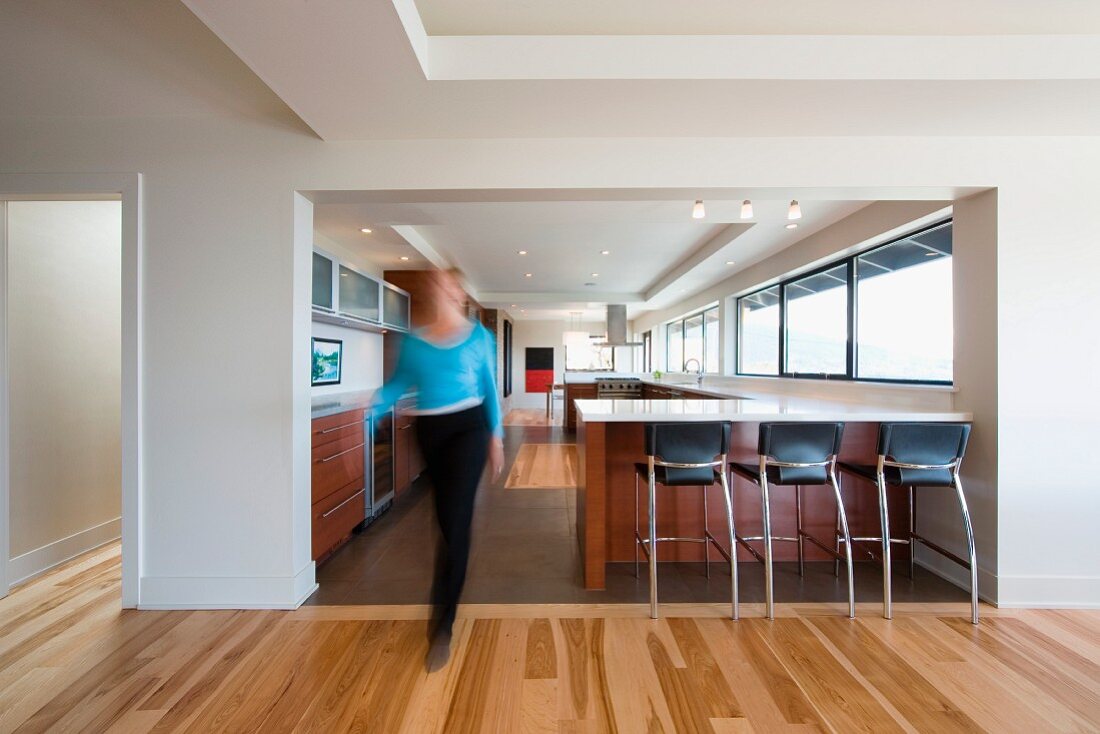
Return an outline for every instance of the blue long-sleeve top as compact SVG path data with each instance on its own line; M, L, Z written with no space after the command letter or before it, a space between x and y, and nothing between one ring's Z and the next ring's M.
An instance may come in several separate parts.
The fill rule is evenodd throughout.
M456 412L478 405L484 405L487 421L494 435L500 438L503 434L500 404L495 383L496 353L495 339L479 322L472 322L469 334L459 342L446 345L437 345L424 339L419 332L410 333L403 341L395 370L390 380L382 386L374 400L373 411L375 415L387 412L403 394L415 386L418 392L416 413L425 415Z

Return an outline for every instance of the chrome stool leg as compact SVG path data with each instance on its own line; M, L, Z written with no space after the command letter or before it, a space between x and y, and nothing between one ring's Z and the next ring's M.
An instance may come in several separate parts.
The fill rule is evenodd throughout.
M837 506L838 523L840 524L846 550L846 562L848 582L849 610L849 618L856 618L854 588L854 579L851 538L839 484L834 468L830 466L829 475L829 480L834 490ZM839 560L835 560L835 566L839 566ZM838 547L840 542L838 535L837 542Z
M635 543L634 575L637 580L639 577L639 554L641 542L640 534L639 519L638 515L639 511L639 478L637 472L635 473L634 519L635 523L634 533Z
M705 572L706 578L710 579L710 536L709 529L708 510L707 493L708 487L701 485L704 522L704 542L703 542L705 554Z
M883 569L883 618L892 619L891 555L891 545L887 491L885 477L880 466L877 476L877 484L880 508L880 521L882 529Z
M649 551L648 555L649 563L650 605L650 615L652 619L658 619L657 574L657 552L656 507L656 487L655 476L651 459L649 475Z
M802 523L803 518L801 485L795 485L796 503L796 523L797 527L796 532L798 559L799 576L804 578L804 543Z
M735 537L735 529L732 503L731 488L726 476L726 470L724 467L720 473L722 491L725 504L727 524L729 536L731 587L731 617L734 621L739 619L739 601L737 555L737 545ZM722 466L726 467L726 457L722 456Z
M774 619L774 596L772 538L770 515L770 504L768 483L765 466L761 460L760 483L762 502L762 517L765 563L765 588L766 614L768 619Z
M976 553L973 529L970 516L959 476L955 472L953 479L961 510L967 538L969 565L971 580L971 622L976 625L979 621L978 600L978 568L976 560Z
M838 555L840 550L841 522L840 514L842 506L840 487L839 482L836 489L838 499L834 525L834 550ZM834 557L834 577L839 577L840 562L838 558Z
M912 580L915 574L915 539L916 535L915 530L915 495L914 488L911 484L908 488L909 514L909 536L908 540L909 562L909 578Z

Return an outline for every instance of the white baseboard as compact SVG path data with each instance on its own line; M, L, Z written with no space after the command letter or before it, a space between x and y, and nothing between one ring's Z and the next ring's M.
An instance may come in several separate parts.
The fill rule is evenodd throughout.
M1029 576L997 575L979 567L979 598L1001 608L1100 609L1100 576ZM968 571L949 560L931 552L926 552L917 556L917 565L967 591L970 585Z
M141 579L138 608L150 610L261 609L297 609L318 587L315 578L315 564L311 561L293 577L164 577L146 576Z
M12 558L8 562L8 577L12 586L25 582L53 568L82 554L118 539L121 535L121 518L118 517Z
M970 576L969 571L950 560L934 552L923 549L923 552L917 552L916 565L968 592L970 591ZM998 606L998 598L999 580L996 574L983 568L979 564L978 575L979 599Z

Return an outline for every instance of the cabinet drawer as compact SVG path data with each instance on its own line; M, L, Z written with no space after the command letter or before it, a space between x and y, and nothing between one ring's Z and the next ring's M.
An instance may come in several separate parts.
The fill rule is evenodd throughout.
M315 448L334 441L357 435L362 441L364 410L354 410L312 420L312 446Z
M365 498L362 483L355 483L341 489L322 501L312 505L312 555L315 560L341 543L365 517Z
M312 450L312 501L316 502L328 496L345 485L358 480L361 487L364 474L364 443L362 433L318 446Z

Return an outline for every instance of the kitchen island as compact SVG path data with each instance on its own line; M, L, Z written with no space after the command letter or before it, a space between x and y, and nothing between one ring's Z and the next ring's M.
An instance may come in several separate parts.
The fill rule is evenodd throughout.
M874 464L879 423L896 421L955 422L972 421L972 413L952 410L907 408L776 395L736 395L722 388L710 388L710 399L577 400L578 494L576 506L576 526L581 547L585 589L605 589L606 562L634 562L635 462L644 462L643 425L648 422L731 421L734 425L728 459L755 463L760 422L844 422L846 426L840 457L844 461ZM658 527L661 536L699 537L702 533L703 502L701 492L681 488L658 491ZM872 485L849 479L842 484L852 535L879 535L877 495ZM819 537L832 537L835 525L835 502L831 490L806 489L803 494L804 527ZM731 483L738 533L757 535L761 521L760 489L743 482ZM795 521L794 487L776 487L772 493L772 528L776 535L792 535ZM660 561L702 561L704 550L699 544L667 544L660 549ZM724 508L719 484L707 489L711 528L724 528ZM793 560L796 556L795 544L779 543L775 547L776 560ZM892 530L900 534L908 527L908 511L891 513ZM806 560L832 560L824 552L807 543ZM641 484L641 506L645 508L645 484ZM751 558L743 549L738 549L742 561ZM903 545L895 558L907 559ZM900 492L890 503L903 503ZM647 520L643 514L638 523L645 528ZM855 548L863 554L866 543Z

